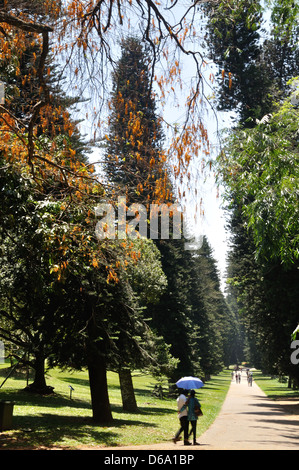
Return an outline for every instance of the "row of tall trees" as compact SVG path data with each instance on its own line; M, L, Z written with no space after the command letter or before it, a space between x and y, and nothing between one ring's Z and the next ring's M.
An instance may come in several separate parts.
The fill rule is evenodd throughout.
M266 16L271 21L264 22L265 15L260 2L245 1L235 2L235 8L231 8L231 2L223 1L219 10L215 11L207 3L206 10L209 20L208 34L211 48L211 55L219 67L218 103L222 110L237 112L237 123L230 131L218 161L219 176L226 189L226 195L230 216L230 227L232 234L232 247L229 259L228 275L230 279L228 302L240 315L240 337L243 347L240 356L274 374L289 374L291 383L298 386L298 368L291 363L290 356L291 334L298 322L296 307L298 299L298 102L295 97L297 82L291 81L299 74L298 21L299 8L296 2L276 0L267 4Z
M60 88L61 67L53 68L49 37L62 24L60 41L69 22L80 31L73 45L86 51L91 27L98 32L103 53L105 44L102 27L97 31L101 2L85 13L81 2L69 2L67 13L58 2L20 2L4 2L0 7L1 77L6 89L6 101L1 106L0 176L1 186L1 314L0 333L5 342L13 345L12 352L22 363L28 363L35 369L35 378L29 389L42 392L48 391L45 379L45 364L73 367L87 367L89 374L93 415L95 422L107 422L112 420L106 374L109 369L119 373L125 409L131 409L135 406L129 371L135 368L146 368L157 374L166 374L173 382L182 371L197 371L204 375L220 370L224 360L226 325L224 303L209 246L206 241L201 251L193 255L183 250L183 245L142 239L98 240L95 235L95 206L103 202L115 203L115 196L124 192L130 202L173 202L172 187L162 145L162 125L155 113L155 104L152 93L153 76L149 73L148 57L138 42L129 40L114 74L108 137L107 181L103 183L95 176L95 169L88 161L88 146L82 139L71 113L71 105L78 103L78 99L66 96ZM165 310L158 301L160 296L173 320L172 336L163 327ZM176 137L176 148L182 164L183 139ZM188 118L194 111L196 94L188 100ZM183 41L172 31L171 36L184 53ZM123 82L125 64L130 67L131 78ZM107 21L112 21L112 3L106 15ZM147 25L147 42L154 47ZM129 43L136 46L133 52L127 47ZM161 19L158 8L152 11ZM180 329L177 339L173 333ZM170 298L174 308L169 308Z
M28 389L43 393L49 391L45 379L45 364L88 368L94 420L103 423L112 419L109 402L106 375L107 368L118 372L122 383L124 366L143 367L157 364L156 345L158 341L161 353L167 348L149 329L143 319L135 285L143 292L143 297L154 301L166 282L153 246L149 247L147 241L131 243L98 242L95 236L94 206L104 198L104 188L94 175L94 168L88 164L88 146L80 136L77 126L70 116L71 105L79 101L64 95L57 80L59 69L50 65L50 57L44 58L41 69L40 43L35 34L21 22L21 31L9 27L9 38L5 34L7 52L2 58L1 79L5 86L6 93L1 122L1 301L1 336L7 345L12 344L12 354L22 363L28 363L35 370L35 379ZM22 39L21 54L11 50L9 40L17 44ZM38 101L46 88L41 89L41 82L47 86L48 103ZM151 283L151 291L141 287L145 285L144 272ZM166 350L163 364L171 359ZM40 14L44 21L48 15L41 10ZM137 278L135 271L137 263L140 267ZM31 130L27 137L26 123ZM31 141L29 155L27 141ZM155 369L163 366L161 360ZM33 5L32 15L36 12Z
M29 363L35 371L35 379L29 389L43 393L48 391L45 380L45 362L72 367L88 367L90 380L94 419L108 422L111 418L106 378L106 368L117 371L122 379L124 366L129 364L133 367L146 367L157 362L155 343L158 339L152 334L143 319L137 291L142 291L144 301L155 301L166 282L155 247L148 240L125 243L105 241L99 244L95 236L94 199L77 197L73 194L69 199L59 197L59 190L46 180L43 192L40 187L30 175L12 163L8 165L3 158L1 178L2 211L1 216L1 336L7 344L13 344L12 354L23 363ZM165 362L160 361L156 368L162 367L169 357L165 353ZM146 282L150 282L151 289L146 289ZM160 351L164 347L159 341ZM94 187L101 194L99 186Z
M149 307L147 312L150 327L169 344L171 354L180 361L168 378L174 383L178 376L195 373L208 376L212 373L218 372L229 359L228 334L231 333L229 322L229 312L220 289L218 274L210 246L206 238L200 249L191 252L185 249L186 241L181 233L181 239L173 239L171 231L169 240L161 239L161 226L155 244L160 252L163 271L167 279L167 286L158 303ZM162 124L156 112L155 98L150 83L150 70L148 66L148 51L137 37L128 37L121 43L121 55L113 76L113 88L109 128L106 138L105 153L105 165L108 181L111 186L111 196L119 194L119 189L126 195L128 203L141 203L148 207L149 202L163 203L170 206L176 203L174 187L163 149L163 135Z

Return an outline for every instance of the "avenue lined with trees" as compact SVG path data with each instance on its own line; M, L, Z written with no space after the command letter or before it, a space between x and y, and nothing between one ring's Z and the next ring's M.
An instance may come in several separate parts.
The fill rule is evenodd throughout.
M298 5L290 1L273 0L266 5L270 13L269 32L263 29L263 10L260 3L249 0L197 1L182 7L173 0L164 5L150 1L101 1L3 0L0 4L0 79L5 88L5 101L0 106L0 185L1 193L0 236L0 336L10 357L34 371L34 381L26 387L28 392L47 394L52 391L46 380L46 368L88 369L93 421L98 424L113 422L107 378L107 371L119 374L123 411L138 411L132 377L133 370L143 370L160 380L168 379L170 389L182 375L196 375L206 380L231 364L245 361L274 374L289 375L292 387L299 387L299 369L289 361L291 333L297 325L298 283L298 94ZM205 236L200 247L186 249L185 238L154 239L134 237L98 239L95 234L97 221L96 208L101 202L116 207L119 196L125 196L127 206L142 204L148 210L151 204L180 205L182 181L191 191L202 192L199 186L194 187L190 165L209 167L209 135L202 117L205 104L237 115L213 167L225 191L232 243L227 269L228 285L225 295L221 290L217 265L209 240ZM214 100L210 103L204 92L205 53L217 66L220 73L213 78ZM182 102L181 122L166 123L163 112L172 100ZM89 109L85 119L92 124L95 142L81 134L82 109ZM183 68L183 57L192 61L192 78L187 84ZM103 159L97 163L91 163L89 156L96 141Z
M210 20L208 30L211 48L211 55L223 72L219 78L219 108L229 111L237 111L236 124L228 134L217 162L218 173L226 191L225 196L230 214L230 228L232 235L232 248L229 256L228 271L229 283L227 301L240 317L240 331L246 360L270 373L289 376L289 385L298 388L299 368L290 361L290 349L291 335L298 322L297 304L298 300L298 176L299 172L298 143L298 94L299 52L298 46L299 32L298 20L299 8L298 2L278 1L273 2L268 24L263 23L262 2L236 2L236 8L232 10L225 2L220 16L207 8Z

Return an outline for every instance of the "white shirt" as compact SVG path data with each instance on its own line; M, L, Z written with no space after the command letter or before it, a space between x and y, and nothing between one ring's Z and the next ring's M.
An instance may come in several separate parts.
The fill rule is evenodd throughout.
M177 399L178 412L182 407L183 407L187 399L187 397L183 394L181 394ZM179 413L179 418L189 415L188 414L187 406L183 411Z

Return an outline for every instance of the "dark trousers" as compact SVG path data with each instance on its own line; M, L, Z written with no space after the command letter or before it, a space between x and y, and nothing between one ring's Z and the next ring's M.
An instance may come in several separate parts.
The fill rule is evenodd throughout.
M188 421L187 416L184 416L180 418L180 422L181 426L177 433L176 432L175 438L178 438L181 433L183 432L184 434L184 441L187 441L188 439Z
M196 440L196 434L197 420L192 420L194 421L190 421L191 425L191 430L189 435L190 437L192 433L193 435L193 441L195 444Z

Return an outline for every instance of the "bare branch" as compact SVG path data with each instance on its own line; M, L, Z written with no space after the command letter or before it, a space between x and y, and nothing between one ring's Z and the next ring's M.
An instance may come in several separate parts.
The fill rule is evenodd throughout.
M0 10L0 22L2 23L6 23L10 25L18 28L24 31L32 32L37 33L53 32L53 28L47 25L44 25L40 23L34 22L35 23L25 21L20 18L15 17L15 16L4 12Z

